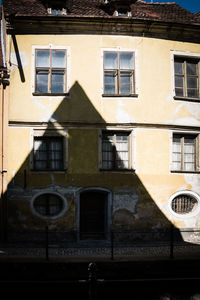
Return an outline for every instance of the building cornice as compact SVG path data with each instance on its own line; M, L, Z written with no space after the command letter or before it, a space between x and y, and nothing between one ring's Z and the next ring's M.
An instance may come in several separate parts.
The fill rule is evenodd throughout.
M67 16L63 17L53 16L37 17L29 16L15 16L11 18L7 18L7 32L10 34L14 33L17 34L77 34L116 35L139 36L164 39L200 43L200 24L189 24L166 22L155 20L147 20L135 18L123 18L83 17L77 17Z

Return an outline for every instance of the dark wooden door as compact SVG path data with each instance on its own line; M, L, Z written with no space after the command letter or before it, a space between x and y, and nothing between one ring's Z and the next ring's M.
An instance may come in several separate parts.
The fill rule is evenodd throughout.
M106 217L107 213L105 212L107 211L106 206L107 195L104 193L89 191L90 192L85 192L81 194L80 201L80 238L83 239L105 239Z

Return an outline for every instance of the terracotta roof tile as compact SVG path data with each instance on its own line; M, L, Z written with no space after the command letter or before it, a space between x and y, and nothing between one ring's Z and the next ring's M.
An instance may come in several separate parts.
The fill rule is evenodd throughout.
M131 5L132 18L136 19L153 20L168 22L182 23L189 24L200 23L200 19L198 15L193 14L175 3L148 3L141 0L137 0L136 3ZM70 0L70 11L69 9L66 16L101 17L110 18L114 17L110 13L108 9L108 5L106 5L104 0ZM15 14L18 16L44 16L48 15L47 11L47 7L45 5L45 0L3 0L4 11L6 15Z

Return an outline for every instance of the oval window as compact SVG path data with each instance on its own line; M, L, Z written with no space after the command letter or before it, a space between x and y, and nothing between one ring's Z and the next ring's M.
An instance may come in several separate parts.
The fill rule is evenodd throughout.
M33 202L33 207L36 213L41 216L44 217L53 217L57 216L63 211L64 207L64 202L62 198L56 194L46 193L47 194L42 194L35 198Z
M193 212L197 206L198 202L197 199L189 195L185 194L181 194L177 196L171 201L171 207L174 212L181 215L187 214Z

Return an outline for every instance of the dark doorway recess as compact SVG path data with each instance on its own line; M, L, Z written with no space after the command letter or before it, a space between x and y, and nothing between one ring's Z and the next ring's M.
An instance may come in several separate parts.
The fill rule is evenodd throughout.
M106 239L107 227L107 207L108 193L107 193L100 191L85 191L87 192L82 192L80 196L80 239L104 240Z

